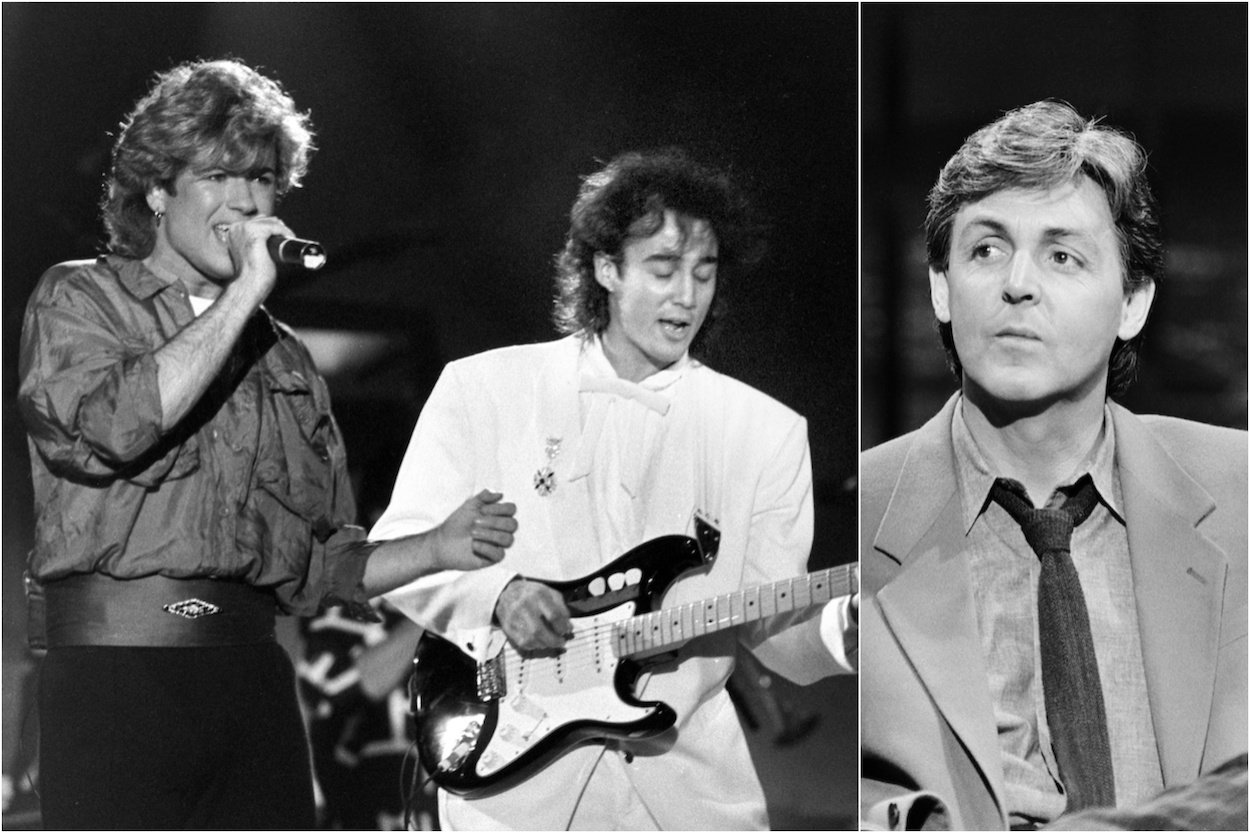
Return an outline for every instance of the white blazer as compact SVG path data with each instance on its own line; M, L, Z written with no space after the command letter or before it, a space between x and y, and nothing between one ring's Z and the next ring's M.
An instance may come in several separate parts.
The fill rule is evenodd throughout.
M612 459L595 459L592 435L600 415L583 416L578 377L598 347L572 335L556 342L503 348L453 362L445 368L420 417L398 475L391 503L369 536L376 541L424 531L436 525L470 495L489 487L517 505L519 531L503 562L478 571L439 573L387 594L387 599L411 618L483 660L491 651L487 636L497 594L515 574L565 581L586 575L644 541L665 534L693 534L692 515L699 510L721 530L719 553L711 570L679 578L663 601L666 607L805 573L812 540L811 472L805 420L785 406L750 387L691 360L661 393L670 403L664 416L631 402L610 404L626 408L638 445L619 449ZM646 698L666 701L679 714L675 728L639 747L624 770L659 825L672 829L747 829L767 827L764 799L737 715L723 687L734 665L735 639L744 642L768 667L802 684L841 670L820 638L818 618L784 616L706 637L683 646L680 660L639 679ZM567 827L583 788L605 752L599 745L574 750L509 792L470 801L474 826L482 826L483 813L503 827L558 829ZM556 477L556 490L544 497L535 490L534 473L548 462ZM453 826L460 797L443 798ZM554 459L546 454L550 438L560 441ZM604 484L602 472L611 470L614 481Z

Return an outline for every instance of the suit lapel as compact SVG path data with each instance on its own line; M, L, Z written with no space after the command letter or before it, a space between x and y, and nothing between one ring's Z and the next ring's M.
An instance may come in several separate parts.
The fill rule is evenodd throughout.
M920 429L906 458L873 545L875 549L901 563L901 570L876 594L884 620L926 688L935 705L983 773L1001 812L1003 783L1001 759L976 619L969 562L965 552L950 427L957 396L951 398L941 412Z
M1222 593L1227 571L1227 556L1197 528L1215 507L1214 499L1160 446L1144 423L1119 405L1111 404L1116 433L1116 461L1123 495L1143 656L1149 698L1165 784L1186 783L1199 774L1214 686ZM877 595L884 619L947 722L986 776L1001 810L1003 777L972 598L970 567L964 552L950 426L956 396L920 430L906 458L873 546L902 566Z
M558 576L567 579L577 577L586 571L584 559L588 553L600 553L600 548L590 504L586 472L577 470L576 462L582 457L583 434L581 424L578 384L578 365L582 342L579 335L567 336L556 344L557 353L540 369L536 386L537 416L532 440L535 456L539 458L548 439L559 440L559 454L550 466L556 471L556 487L550 494L539 499L550 536L552 556L559 565Z
M1199 772L1214 686L1222 592L1227 570L1227 556L1196 528L1216 508L1213 498L1166 453L1143 422L1119 405L1113 405L1118 470L1123 493L1146 682L1165 784L1191 781Z

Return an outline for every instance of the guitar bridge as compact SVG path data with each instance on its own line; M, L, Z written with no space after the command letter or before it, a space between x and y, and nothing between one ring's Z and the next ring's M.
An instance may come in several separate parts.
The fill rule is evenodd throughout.
M506 672L503 659L505 653L501 652L494 657L476 665L476 684L478 696L481 701L486 702L500 699L507 693Z

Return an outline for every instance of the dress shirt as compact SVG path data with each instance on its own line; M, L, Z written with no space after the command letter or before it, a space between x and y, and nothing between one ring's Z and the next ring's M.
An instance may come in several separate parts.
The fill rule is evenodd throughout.
M586 478L592 512L599 521L594 525L603 552L622 553L644 540L647 506L645 496L659 488L659 479L672 476L674 468L680 466L692 472L699 461L674 454L673 447L699 448L702 421L669 417L674 394L690 363L688 355L636 384L619 378L604 352L600 338L592 337L579 357L579 407L582 432L580 450L566 476L571 481ZM670 439L669 433L679 433L680 438ZM699 505L707 505L702 495Z
M1002 755L1008 815L1013 822L1047 822L1060 816L1066 805L1046 723L1035 606L1041 565L1013 518L988 496L998 473L992 472L965 423L962 404L954 410L952 429L963 521L967 537L978 626L986 663ZM1086 461L1060 486L1070 486L1088 472L1100 498L1089 518L1073 532L1071 553L1084 591L1106 707L1118 805L1136 803L1156 793L1163 783L1145 682L1126 529L1115 463L1114 423L1104 409L1103 430ZM1047 503L1054 506L1061 497L1055 492Z
M305 347L262 308L253 315L227 363L190 415L169 432L161 429L162 412L154 353L195 318L189 297L181 283L163 281L138 260L110 256L55 266L42 277L28 305L21 343L19 407L29 435L37 517L30 571L41 582L94 571L124 580L157 574L174 578L237 577L274 592L283 611L304 615L331 604L343 604L358 615L370 616L362 582L368 548L356 518L343 443L330 410L329 394Z

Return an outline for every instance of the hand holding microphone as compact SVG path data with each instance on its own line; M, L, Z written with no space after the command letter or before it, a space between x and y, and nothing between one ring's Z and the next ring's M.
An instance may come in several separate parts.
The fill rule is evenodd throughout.
M314 241L299 239L277 216L260 214L227 224L225 235L234 274L229 282L230 295L239 297L243 304L253 309L264 301L273 290L283 263L293 264L307 270L315 270L324 266L326 259L324 249Z

